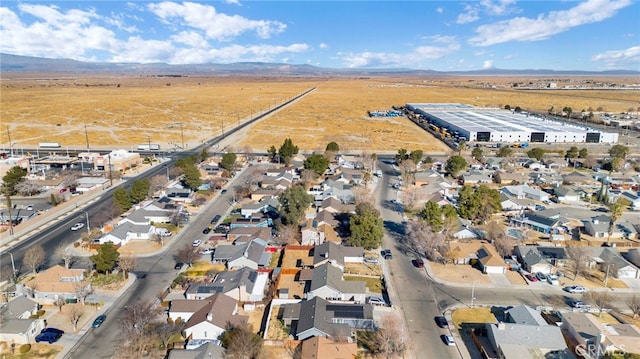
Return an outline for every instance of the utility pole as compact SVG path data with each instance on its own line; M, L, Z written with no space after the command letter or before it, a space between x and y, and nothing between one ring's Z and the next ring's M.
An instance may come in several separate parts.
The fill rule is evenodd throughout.
M184 124L182 123L180 123L181 129L181 135L182 147L183 151L185 149L184 138L183 128Z
M13 147L11 139L10 131L9 126L7 126L7 130L8 138L9 142L10 152L11 157L13 157Z
M222 119L222 126L221 124L222 130L222 136L224 139L224 119Z
M108 154L108 158L109 176L110 186L114 185L113 184L112 170L111 165L111 161L110 154Z
M87 152L90 152L89 138L88 135L87 126L86 124L84 125L85 131L85 136L87 148Z

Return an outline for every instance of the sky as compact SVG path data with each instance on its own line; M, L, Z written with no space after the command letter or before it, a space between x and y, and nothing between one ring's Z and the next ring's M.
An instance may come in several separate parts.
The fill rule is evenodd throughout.
M640 0L598 0L570 1L552 0L400 1L364 0L342 1L309 0L273 1L243 0L209 1L55 1L3 0L0 4L0 52L17 55L51 58L67 58L81 61L186 64L250 62L264 62L311 65L328 68L379 69L414 69L444 71L465 71L485 69L538 69L599 71L610 70L640 70Z

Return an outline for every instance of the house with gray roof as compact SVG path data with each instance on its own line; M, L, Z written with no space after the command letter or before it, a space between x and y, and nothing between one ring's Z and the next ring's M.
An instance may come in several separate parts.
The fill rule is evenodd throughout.
M103 236L98 240L100 244L111 242L115 245L124 245L132 240L149 240L155 232L155 227L148 224L140 225L129 222L125 222L116 226L114 229Z
M567 225L571 222L567 218L563 217L558 213L550 211L541 211L537 212L527 211L520 216L510 218L510 222L516 225L522 226L526 226L536 231L548 234L550 233L554 234L565 233L567 230Z
M31 316L37 313L40 307L40 304L34 301L23 295L18 295L8 302L2 303L2 315L6 317L22 319L27 319Z
M558 268L566 265L569 260L564 247L543 247L535 246L519 245L514 248L514 253L525 270L531 273L535 273L540 272L546 274L553 274L557 272Z
M334 266L338 266L344 268L345 263L362 263L364 258L364 249L361 247L352 247L344 246L331 242L327 242L316 246L312 249L313 255L313 265L318 266L328 262L331 262Z
M271 258L271 253L266 251L267 244L264 240L256 239L249 242L236 245L220 245L216 247L213 256L213 261L218 262L225 263L228 269L247 267L254 269L266 267L269 265Z
M637 232L633 225L623 220L619 220L610 228L610 217L604 214L602 215L596 216L584 222L584 229L586 233L593 237L598 238L612 239L619 238L624 238L631 239L636 238ZM610 229L612 230L611 234L608 233Z
M31 343L35 342L35 338L45 326L45 319L30 319L31 315L36 313L39 307L39 304L22 295L16 297L10 301L0 305L0 314L2 317L0 321L0 342L14 343L19 345Z
M606 324L601 322L593 315L589 313L573 312L566 312L562 314L562 323L561 328L563 331L572 342L582 346L583 349L588 350L592 358L597 358L602 357L595 353L597 347L600 354L617 352L622 353L640 353L640 330L635 324L626 324L618 323Z
M280 205L277 197L271 196L266 196L261 199L257 202L243 204L241 207L241 215L246 218L252 217L256 214L262 214L272 212L276 212Z
M531 187L525 184L522 185L508 186L503 187L501 190L507 194L513 196L517 198L527 198L539 201L549 200L550 196L549 194L539 189Z
M505 313L507 321L498 323L489 323L485 325L487 336L492 347L498 357L508 359L524 358L529 359L545 358L550 357L564 359L575 358L567 346L559 327L548 325L538 312L530 308L524 308L521 306L510 309Z
M354 201L355 197L353 190L353 185L339 181L334 180L330 179L326 179L323 183L326 189L322 193L319 198L315 198L321 200L330 196L334 196L339 199L343 203L350 203Z
M265 272L259 272L248 267L244 267L234 271L224 271L217 274L211 282L196 282L191 284L185 292L185 298L192 300L200 300L205 299L219 293L224 294L240 302L257 302L263 300L266 286L268 282L269 274Z
M364 281L345 281L343 278L343 272L341 268L336 267L329 263L325 263L321 265L314 267L312 271L312 277L305 295L307 299L318 297L329 300L342 301L349 301L353 302L364 303L366 297L367 289Z
M319 297L314 298L297 303L285 304L282 313L282 319L296 340L304 340L308 338L320 336L325 337L353 337L355 329L374 329L373 308L371 304L351 303L333 303Z
M233 242L234 244L238 244L251 241L255 239L260 239L268 243L272 240L272 229L268 227L237 227L229 230L227 234L227 240Z
M639 211L640 209L640 196L630 191L624 191L620 193L620 198L624 198L630 201L631 203L631 209L635 211Z
M194 349L171 349L168 354L167 359L225 359L225 352L223 347L217 345L215 341L206 341L204 344ZM192 343L193 341L189 342Z
M119 225L127 222L138 225L149 225L153 223L171 223L172 211L162 210L154 210L141 208L134 211L128 215L118 222Z
M236 300L221 293L218 293L213 296L205 300L205 303L190 316L186 323L184 328L185 336L190 340L216 340L223 333L229 325L239 325L248 323L248 316L238 315L238 305Z
M604 272L608 271L617 278L640 278L640 269L624 258L618 250L617 248L611 247L587 247L590 259L588 266L597 268Z
M473 171L466 172L461 175L463 179L465 185L475 184L490 183L493 181L492 176L493 172L487 171L477 171L471 170Z
M581 197L580 193L573 188L568 186L561 186L554 188L554 193L556 197L558 202L563 203L574 203L580 201Z

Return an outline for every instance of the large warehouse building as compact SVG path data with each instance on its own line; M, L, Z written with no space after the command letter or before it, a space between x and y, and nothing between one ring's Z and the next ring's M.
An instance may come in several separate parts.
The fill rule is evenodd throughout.
M455 136L464 138L470 142L494 142L517 143L527 142L572 143L617 143L619 134L603 132L589 127L547 119L540 116L494 108L480 108L469 105L453 103L406 103L406 109L411 111L434 126Z

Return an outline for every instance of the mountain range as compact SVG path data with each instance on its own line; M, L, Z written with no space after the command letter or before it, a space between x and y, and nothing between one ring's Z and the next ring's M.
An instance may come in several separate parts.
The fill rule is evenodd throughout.
M210 63L204 64L174 65L163 63L150 63L144 64L132 63L85 62L68 59L53 59L23 56L0 53L0 73L66 73L94 74L101 73L163 75L167 76L178 75L240 75L285 76L366 76L371 75L452 76L497 76L520 75L546 75L555 76L559 75L622 76L640 76L640 71L628 70L594 71L559 71L548 69L525 69L521 70L499 69L488 69L468 71L455 71L447 72L428 70L402 69L339 69L325 68L302 64L271 63L257 62L241 62L225 64Z

